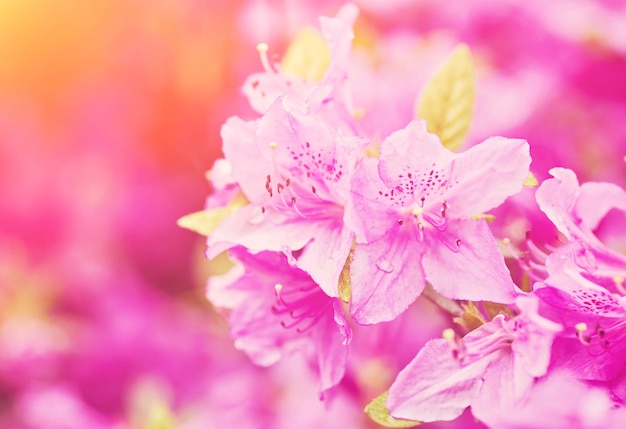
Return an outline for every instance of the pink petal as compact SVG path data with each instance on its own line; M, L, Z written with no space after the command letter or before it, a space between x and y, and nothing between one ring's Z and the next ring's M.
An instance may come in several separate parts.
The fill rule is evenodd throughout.
M355 233L357 242L362 243L372 242L380 239L391 232L398 230L397 216L395 211L382 196L389 192L388 188L383 184L378 175L378 160L373 158L365 158L360 163L356 170L352 179L352 192L347 201L344 214L344 221L347 227Z
M459 361L453 358L449 342L443 339L435 339L428 342L420 351L411 363L401 371L390 389L387 404L392 416L396 417L424 422L452 420L461 415L465 408L469 406L479 391L482 384L482 376L487 368L501 352L493 353L485 358L476 360L465 366L461 365Z
M443 233L432 233L426 234L425 243L429 250L424 255L422 263L427 280L439 292L446 297L454 299L481 300L503 303L512 303L517 293L501 253L491 233L487 224L484 220L450 221L447 231ZM446 246L441 243L442 237L449 242Z
M626 191L615 184L607 183L588 182L580 185L580 193L576 202L574 211L576 215L582 222L584 226L590 230L594 230L611 209L617 209L626 213Z
M244 121L237 117L230 117L222 127L221 134L223 145L222 149L226 159L232 165L232 174L246 196L251 201L263 200L267 194L264 185L266 175L274 170L271 159L264 156L257 144L256 133L257 121Z
M349 327L343 315L340 302L335 300L333 307L335 318L328 317L318 323L313 334L313 338L318 348L317 355L320 374L320 392L322 395L325 391L338 384L344 376L348 353L346 332L350 336L349 329L343 332L337 327Z
M405 310L419 295L425 286L424 277L420 263L422 251L415 240L408 237L399 236L393 239L384 238L378 241L366 244L356 244L350 271L351 277L351 313L356 321L361 324L372 324L392 320Z
M496 362L488 367L483 377L484 383L476 397L472 403L472 413L476 418L487 422L501 410L510 409L521 403L528 395L534 381L534 377L517 368L517 363L510 349L503 349L497 352L498 356Z
M333 227L321 228L316 228L316 233L300 255L297 260L297 266L307 272L320 286L325 293L331 297L337 297L339 277L349 254L353 241L353 237L349 230L338 224Z
M415 191L419 196L422 185L419 183L421 178L429 179L432 170L444 170L443 175L447 174L450 163L454 157L453 153L443 147L438 137L427 132L425 121L421 120L414 120L405 128L393 133L381 144L379 173L381 178L386 186L391 189L404 185L408 182L415 185ZM414 202L409 200L409 204ZM435 190L431 192L439 192Z
M244 246L254 253L265 250L289 252L301 249L317 234L324 233L327 228L332 228L335 223L331 220L314 221L300 218L292 219L278 213L270 213L264 217L260 207L249 205L236 211L222 221L209 237L207 243L207 257L212 258L223 251L236 245Z
M277 99L282 96L286 96L292 105L297 106L305 105L306 96L313 84L297 77L292 77L273 72L265 73L257 73L248 77L242 88L244 93L253 109L260 114L264 114Z
M506 198L519 192L522 188L524 182L528 175L531 160L529 152L529 145L525 140L511 139L500 137L492 137L458 155L453 161L450 182L459 184L451 187L443 197L449 204L451 213L458 218L467 218L483 213L500 205Z
M524 324L524 328L525 332L518 334L516 339L511 346L515 359L516 368L524 373L533 377L539 377L544 376L547 372L550 361L552 345L556 335L564 329L561 325L543 317L538 313L539 303L539 299L533 295L519 295L516 300L516 305L522 313L519 318L528 322ZM509 322L515 326L516 320Z
M571 223L571 214L579 194L579 184L575 174L570 170L562 168L552 168L549 173L555 178L545 180L538 188L535 195L538 204L540 208L557 228L558 230L570 239L571 235L568 227Z

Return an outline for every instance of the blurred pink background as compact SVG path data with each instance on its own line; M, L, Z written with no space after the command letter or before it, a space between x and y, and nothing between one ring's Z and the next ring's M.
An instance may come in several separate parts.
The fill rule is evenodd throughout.
M230 342L225 321L204 298L204 283L212 269L203 257L203 239L175 225L179 217L202 208L209 190L205 174L220 153L219 127L230 115L253 115L239 89L248 74L262 69L255 47L261 41L270 43L270 52L280 55L301 25L317 25L318 14L335 14L339 2L168 0L0 0L0 428L166 428L245 427L374 427L360 410L396 376L381 369L388 356L401 354L390 368L401 368L427 338L417 340L402 353L385 351L360 355L363 371L355 369L330 407L318 401L314 378L302 362L294 358L269 369L256 368ZM609 180L625 186L626 119L626 10L620 1L584 2L453 2L445 7L434 1L366 1L358 3L363 12L356 29L357 39L383 66L373 71L396 70L403 88L389 88L389 94L404 94L409 109L424 78L459 40L471 46L478 66L478 100L469 144L496 134L529 139L532 149L534 174L542 180L551 166L575 168L581 180ZM431 314L429 322L438 336L438 314Z

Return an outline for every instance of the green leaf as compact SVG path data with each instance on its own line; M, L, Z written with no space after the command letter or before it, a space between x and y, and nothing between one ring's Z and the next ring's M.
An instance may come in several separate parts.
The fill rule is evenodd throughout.
M320 33L320 32L312 28L307 27L299 32L289 46L281 62L281 71L290 74L300 76L313 81L321 81L331 62L330 53L326 41Z
M242 193L238 193L227 206L214 209L198 211L184 216L177 220L177 225L180 227L185 228L205 236L210 235L214 229L218 226L221 221L235 211L249 203Z
M525 180L523 184L524 187L534 187L538 186L538 182L536 178L531 171L529 174L527 178Z
M415 116L426 120L428 131L438 136L444 146L450 150L455 151L461 147L468 132L471 124L475 95L475 72L473 60L468 45L462 44L457 47L447 59L436 71L434 75L424 88L415 109Z
M206 210L195 212L184 216L177 220L177 226L188 229L207 237L228 214L227 208L217 208L219 209Z
M349 303L351 298L351 291L350 270L350 266L352 262L353 258L353 252L355 244L353 246L345 262L341 273L340 274L338 286L338 295L341 301L345 303Z
M383 426L391 428L408 428L416 426L420 424L420 422L398 419L393 418L390 414L386 406L386 401L388 396L388 392L384 392L367 405L364 410L369 417L377 423Z

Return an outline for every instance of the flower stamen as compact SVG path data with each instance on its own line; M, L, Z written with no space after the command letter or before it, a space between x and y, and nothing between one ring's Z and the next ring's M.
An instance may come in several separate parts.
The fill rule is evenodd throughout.
M304 333L313 327L324 315L330 303L327 296L315 285L314 287L302 287L283 292L283 286L277 283L274 287L276 293L277 303L271 307L272 313L280 316L287 315L289 319L280 321L281 326L285 329L290 329L295 327L298 333ZM293 299L287 300L285 295L291 295Z
M276 74L276 72L271 66L267 53L269 49L269 47L267 43L262 42L257 45L256 48L259 53L262 65L265 71L270 74Z

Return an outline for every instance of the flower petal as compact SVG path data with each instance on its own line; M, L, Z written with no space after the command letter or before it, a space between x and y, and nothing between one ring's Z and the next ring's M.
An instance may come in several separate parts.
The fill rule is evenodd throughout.
M488 367L483 377L485 382L476 397L472 403L472 413L476 418L487 422L491 420L492 416L497 415L499 410L513 408L517 403L521 404L529 393L534 381L534 377L521 370L512 353L508 350L501 350L497 352L498 356L497 362Z
M551 168L550 173L555 179L547 179L540 185L535 194L535 197L540 208L557 228L562 233L568 238L571 238L569 225L571 224L571 213L573 209L579 193L579 183L574 172L570 170L562 168Z
M350 267L351 279L351 313L356 321L361 324L372 324L392 320L405 310L419 295L425 286L424 277L420 262L422 251L415 241L408 237L399 236L394 239L385 238L368 244L359 244L355 247L352 262Z
M615 184L609 183L587 182L580 185L580 193L575 204L575 213L585 226L591 230L594 230L611 209L617 209L626 213L626 191Z
M443 420L448 421L457 418L472 402L482 384L482 377L486 369L500 353L494 353L463 366L452 355L448 341L443 339L435 339L428 342L420 351L411 363L400 372L390 389L387 404L392 416L398 418L427 422Z
M364 243L376 241L398 229L397 215L392 206L382 199L389 190L380 179L378 173L378 159L370 158L365 158L360 163L356 170L352 179L352 191L347 201L344 214L344 221L347 227L355 233L357 242Z
M427 280L440 294L453 299L482 300L503 303L509 303L513 302L517 293L501 253L486 222L482 220L475 220L451 221L445 233L430 233L425 235L425 243L429 250L424 255L422 263ZM442 236L444 240L460 240L446 245L441 244Z
M353 237L349 230L338 224L333 227L322 228L320 229L316 228L316 233L312 240L307 244L302 253L297 260L297 266L310 274L313 279L317 282L325 293L331 297L337 297L339 278L349 254L353 241Z
M350 329L342 311L340 302L335 300L333 304L334 319L330 317L326 317L318 323L313 334L313 338L318 348L317 355L320 374L320 393L322 394L330 388L338 384L344 376L346 366L348 349L347 344L351 335Z
M394 132L381 144L380 153L381 162L379 168L380 177L388 188L393 189L399 186L406 192L413 195L413 189L419 195L423 187L425 193L429 191L434 194L441 193L442 189L429 189L438 185L425 184L435 172L447 169L454 156L452 152L443 147L438 137L427 132L425 120L414 120L404 129ZM446 175L448 171L444 171L442 177Z
M451 174L449 182L458 184L451 187L443 197L450 206L450 211L458 218L469 218L476 215L481 214L498 206L508 197L517 193L521 190L528 175L531 160L529 152L529 144L524 140L492 137L458 155L453 162Z
M236 245L242 245L254 253L265 250L276 251L293 251L301 249L318 233L323 233L326 228L332 227L328 222L304 220L300 218L292 219L278 213L273 213L269 216L264 216L260 207L249 205L238 210L226 218L220 223L209 237L207 243L207 257L212 258L224 251Z

